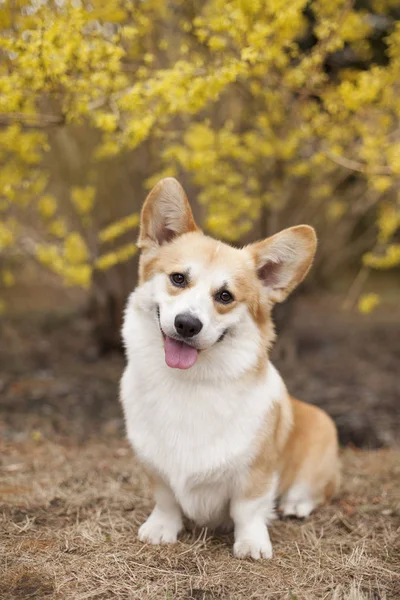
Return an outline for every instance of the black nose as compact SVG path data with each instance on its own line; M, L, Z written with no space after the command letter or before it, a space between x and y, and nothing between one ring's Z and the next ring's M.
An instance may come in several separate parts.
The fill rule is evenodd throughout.
M200 332L203 326L203 325L199 319L187 313L178 314L175 319L175 329L179 335L185 338L189 338L194 336Z

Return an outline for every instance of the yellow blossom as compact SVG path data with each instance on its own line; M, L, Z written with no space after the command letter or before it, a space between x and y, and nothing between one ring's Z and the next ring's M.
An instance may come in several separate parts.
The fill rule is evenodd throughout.
M78 286L86 288L90 286L92 274L92 269L90 265L84 264L80 264L78 265L68 265L65 269L63 274L66 284L69 285Z
M397 267L400 265L400 244L393 243L388 246L383 254L366 253L364 256L364 264L369 267L377 269L389 269Z
M95 200L96 188L93 186L87 186L85 187L76 187L72 188L71 193L71 200L77 212L82 215L85 215L91 212L93 208Z
M96 113L94 117L94 121L96 126L101 130L108 132L112 132L116 130L118 122L116 114L101 112L103 113Z
M132 214L122 219L103 229L99 234L99 238L101 242L108 242L122 235L131 229L136 227L139 223L139 216L136 214Z
M364 314L368 314L373 311L380 302L380 298L377 294L373 293L369 293L361 296L358 302L358 308L360 312Z
M14 241L14 237L13 233L9 227L5 224L0 223L0 250L4 249L12 245Z
M12 273L10 269L4 269L1 274L1 278L2 282L5 287L12 287L15 283L15 278L13 273Z
M102 270L107 270L119 263L125 262L134 256L137 252L137 248L135 244L131 243L124 246L113 252L105 254L98 258L95 265L97 269Z
M49 233L54 236L59 238L63 238L67 235L68 229L65 220L61 218L59 218L49 223L48 228Z
M53 217L57 209L57 202L54 196L50 194L46 194L39 199L38 205L38 209L41 216L46 219Z
M329 204L328 203L327 212L328 220L335 221L339 219L344 215L346 210L346 204L340 201L334 201Z
M63 254L65 258L69 263L73 264L77 264L82 263L87 261L89 256L87 247L84 240L80 234L76 232L71 232L73 233L68 234L64 242Z

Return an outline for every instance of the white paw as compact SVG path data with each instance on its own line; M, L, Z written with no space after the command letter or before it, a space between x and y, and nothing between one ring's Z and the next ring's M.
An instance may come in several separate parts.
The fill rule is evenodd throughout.
M268 559L272 558L272 546L268 535L267 535L261 539L247 539L239 540L234 543L233 552L235 557L240 559L247 558L252 558L256 560L263 558Z
M310 500L294 501L286 500L279 507L284 516L293 516L299 518L304 518L309 516L314 509L316 505L314 501Z
M158 518L153 518L150 516L144 524L140 527L138 532L139 540L145 543L155 544L167 544L176 542L180 527L176 525L176 523Z

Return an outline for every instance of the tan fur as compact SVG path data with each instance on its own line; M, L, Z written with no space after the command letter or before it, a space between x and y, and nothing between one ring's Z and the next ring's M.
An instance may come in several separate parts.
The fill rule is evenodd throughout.
M236 302L246 302L254 319L260 319L260 297L259 282L256 275L252 258L241 250L216 241L200 232L196 231L182 234L170 243L158 248L155 254L152 248L142 253L143 262L141 272L143 283L158 273L164 273L183 272L185 262L196 261L201 257L202 263L207 265L211 268L220 268L232 274L232 280L229 290L234 296ZM225 305L218 305L218 311L230 310L235 303ZM219 290L210 290L210 293L215 293Z
M254 366L253 373L256 379L261 379L266 373L268 366L268 359L265 355L265 351L261 348L259 357L255 367Z
M232 309L236 306L237 302L236 300L228 304L223 304L214 300L214 304L216 312L221 315L229 313ZM213 295L215 295L218 291L217 289Z
M247 498L256 498L264 494L267 487L270 483L273 475L276 470L279 455L277 433L280 426L281 417L280 413L281 409L279 404L275 404L262 425L256 445L258 449L254 459L250 467L248 480L244 496Z
M272 294L269 295L272 302L282 302L299 283L303 280L310 268L315 254L317 241L314 229L305 225L299 225L285 230L251 246L251 250L254 257L257 269L261 269L269 265L272 271L278 269L283 264L286 276L277 288L272 285Z
M181 185L174 178L164 178L149 192L142 209L141 216L140 233L137 246L142 249L139 265L139 280L140 284L150 279L156 273L158 258L158 252L163 243L186 232L199 231L194 219L188 199Z
M140 258L139 265L139 285L141 285L153 277L157 271L157 264L158 260L157 256L146 257L143 253Z
M302 402L285 395L273 406L260 430L260 435L255 444L258 450L250 467L245 497L256 498L264 493L274 471L280 473L278 495L282 496L294 484L298 482L308 485L317 504L324 502L338 491L340 480L337 431L332 419L323 411L317 407Z
M317 407L291 398L294 425L280 458L280 468L281 474L279 488L279 493L284 493L294 482L299 481L309 484L314 491L315 498L321 501L327 500L328 496L336 493L339 483L338 441L336 428L332 420L324 411Z
M166 228L174 237L185 232L198 230L197 226L193 218L191 208L186 195L180 184L174 178L165 178L158 183L151 191L147 197L142 209L141 215L140 238L139 236L138 246L143 249L153 245L161 244L163 240L159 236Z
M170 282L166 285L168 285L168 294L173 296L177 296L184 292L185 290L191 287L191 283L189 282L184 286L183 287L175 286Z

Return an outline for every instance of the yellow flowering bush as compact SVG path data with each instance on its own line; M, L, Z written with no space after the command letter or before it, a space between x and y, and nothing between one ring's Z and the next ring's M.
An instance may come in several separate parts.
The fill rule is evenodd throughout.
M363 257L364 268L398 268L400 264L399 238L400 224L400 30L396 0L370 0L356 4L343 0L206 0L200 3L128 0L86 0L51 3L37 0L3 0L0 13L0 260L18 252L26 252L62 278L66 285L90 286L95 276L131 259L136 251L131 232L138 226L137 201L130 210L116 198L102 196L106 172L118 160L136 159L144 164L139 185L141 194L162 175L182 176L197 191L208 231L229 241L267 235L286 225L308 220L328 234L326 244L322 235L320 262L328 275L339 261L334 247L343 239ZM60 131L73 138L78 149L91 134L95 136L88 170L80 168L67 194L57 187L57 172L51 159ZM363 246L361 238L373 226L374 232ZM11 275L2 275L0 284L9 285ZM360 301L360 309L375 302Z

